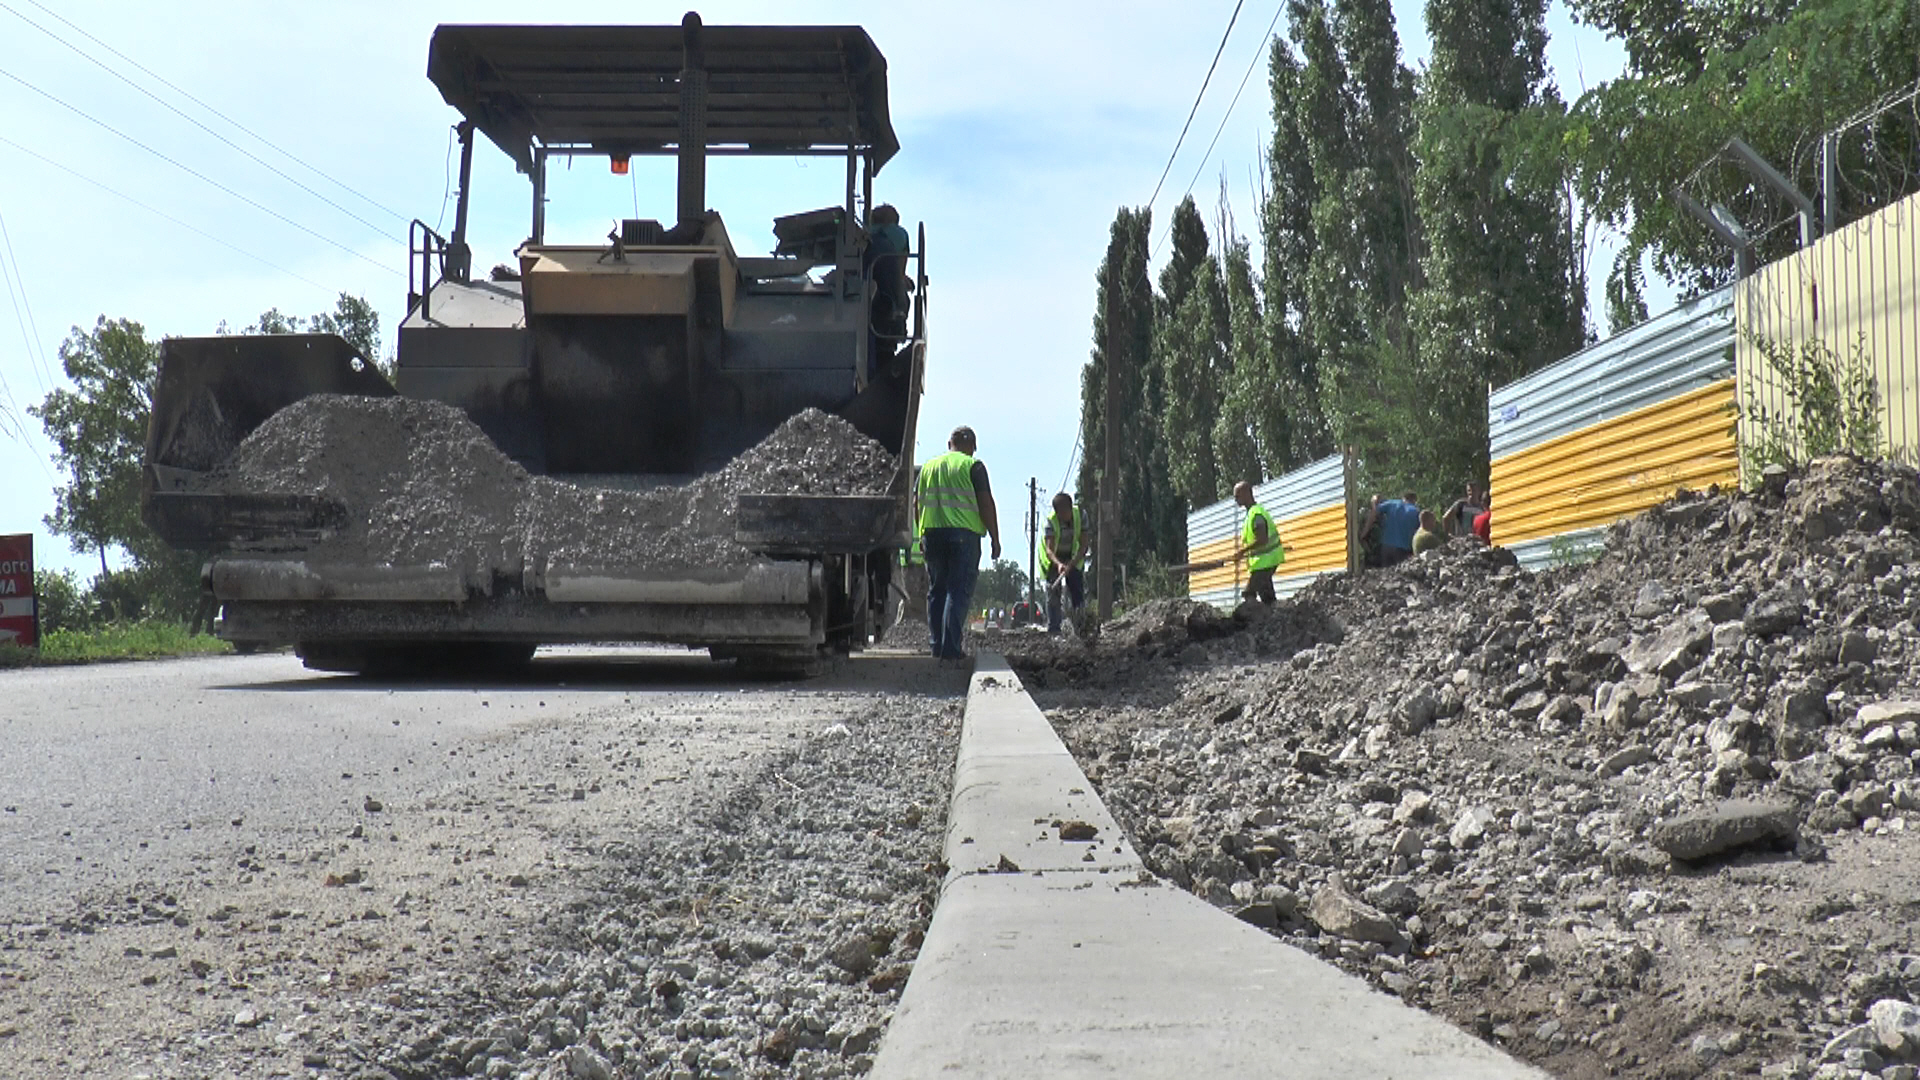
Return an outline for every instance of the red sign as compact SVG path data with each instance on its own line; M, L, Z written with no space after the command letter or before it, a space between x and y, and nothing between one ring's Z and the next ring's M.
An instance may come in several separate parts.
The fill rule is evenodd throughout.
M22 647L37 647L37 625L32 554L32 534L0 536L0 644L11 644Z

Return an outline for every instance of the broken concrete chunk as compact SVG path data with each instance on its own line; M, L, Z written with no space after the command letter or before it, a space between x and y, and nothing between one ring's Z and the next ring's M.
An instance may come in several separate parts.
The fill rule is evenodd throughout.
M1653 844L1679 860L1696 861L1761 843L1792 847L1797 837L1797 809L1790 803L1742 799L1723 802L1711 808L1662 821L1654 829Z
M1743 620L1743 626L1748 634L1759 637L1769 637L1786 631L1802 624L1804 620L1803 600L1796 594L1766 596L1751 606Z
M1702 613L1693 612L1651 635L1637 639L1621 654L1629 669L1636 674L1657 673L1669 678L1676 678L1695 665L1711 641L1712 625Z
M1770 723L1777 755L1791 760L1821 749L1823 744L1820 733L1830 719L1825 685L1818 682L1809 682L1786 692L1775 700L1771 710Z
M1816 797L1822 792L1835 790L1845 768L1831 755L1823 752L1811 754L1801 758L1775 765L1778 775L1777 787L1782 791L1809 799Z
M1351 940L1376 942L1392 945L1401 942L1401 935L1395 923L1389 916L1347 892L1338 874L1331 875L1326 886L1316 892L1309 907L1309 916L1315 924L1328 933Z
M1455 850L1468 850L1480 842L1495 819L1493 810L1485 806L1475 806L1464 810L1457 819L1449 833L1449 841Z
M1895 1055L1906 1058L1920 1057L1920 1006L1895 999L1883 999L1874 1003L1868 1010L1868 1017L1881 1048Z
M1650 749L1643 745L1633 745L1615 752L1604 759L1596 769L1599 776L1606 777L1618 776L1628 768L1652 760L1653 755Z
M1861 706L1856 715L1856 725L1867 728L1889 723L1897 728L1904 723L1920 722L1920 700L1887 700Z

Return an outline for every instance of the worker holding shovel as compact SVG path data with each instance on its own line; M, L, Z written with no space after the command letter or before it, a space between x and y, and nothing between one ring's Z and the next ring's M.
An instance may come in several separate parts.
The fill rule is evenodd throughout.
M1060 632L1063 599L1070 600L1071 610L1076 617L1084 605L1084 563L1090 538L1082 510L1067 492L1059 492L1052 499L1052 510L1045 523L1039 564L1047 581L1048 613L1048 633L1056 634Z

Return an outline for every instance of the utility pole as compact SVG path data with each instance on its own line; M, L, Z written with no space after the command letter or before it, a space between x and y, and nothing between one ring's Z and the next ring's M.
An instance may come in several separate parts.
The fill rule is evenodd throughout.
M1104 321L1105 382L1103 415L1104 433L1103 468L1099 483L1100 510L1096 572L1099 620L1104 623L1112 617L1114 594L1114 551L1119 527L1117 491L1119 484L1119 451L1118 420L1119 414L1118 339L1115 297L1123 274L1122 259L1109 264L1105 286Z
M1031 477L1029 483L1029 504L1028 525L1029 547L1029 580L1028 600L1031 604L1036 598L1035 586L1037 538L1039 530L1039 522L1037 516L1037 477Z

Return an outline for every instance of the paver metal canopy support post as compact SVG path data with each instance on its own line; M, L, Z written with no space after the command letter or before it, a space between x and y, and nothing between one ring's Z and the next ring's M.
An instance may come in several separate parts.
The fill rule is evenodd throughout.
M1119 414L1118 347L1119 338L1114 299L1118 286L1119 267L1110 267L1105 298L1104 326L1105 330L1104 444L1103 465L1099 483L1100 513L1097 538L1096 583L1098 594L1098 617L1103 623L1112 617L1114 593L1114 558L1119 526L1117 491L1119 487L1119 442L1117 418Z

